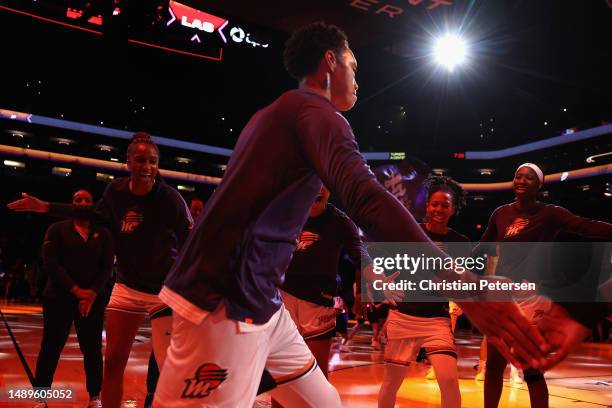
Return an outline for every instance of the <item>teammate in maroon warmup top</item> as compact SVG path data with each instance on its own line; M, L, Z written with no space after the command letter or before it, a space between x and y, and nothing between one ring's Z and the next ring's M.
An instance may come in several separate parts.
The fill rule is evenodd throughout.
M492 214L486 230L481 238L481 242L494 242L501 243L496 273L516 281L520 281L528 277L527 273L530 269L525 266L534 255L528 248L503 245L504 243L523 242L551 242L561 230L592 238L600 238L612 240L612 225L607 223L576 216L564 208L551 204L547 204L537 200L538 193L544 182L544 176L538 165L526 163L518 167L513 182L513 187L516 198L514 202L500 206ZM491 345L487 343L487 356L485 380L485 408L493 408L498 406L503 384L503 373L508 361ZM524 379L528 386L532 407L548 407L548 392L544 376L537 370L529 369L524 371ZM551 303L543 297L528 298L520 304L525 315L535 323L540 316L549 311ZM588 334L587 328L583 326L583 339Z

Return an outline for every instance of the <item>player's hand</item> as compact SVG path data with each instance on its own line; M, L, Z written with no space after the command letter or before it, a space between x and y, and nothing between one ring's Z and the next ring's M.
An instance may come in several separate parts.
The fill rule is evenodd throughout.
M401 302L404 298L404 291L399 289L394 290L384 290L383 292L385 299L383 303L388 303L392 306L397 307L397 302ZM400 272L397 271L387 277L382 275L378 278L384 283L389 283L394 282L397 277L400 276Z
M36 197L29 195L26 193L22 193L22 198L7 204L8 208L14 211L21 212L32 212L45 213L49 211L49 203L41 200Z
M541 367L541 370L547 370L553 367L567 357L567 355L589 335L589 329L573 319L561 305L553 304L550 309L537 324L544 337L550 345L552 353L548 357L545 364Z
M517 367L522 368L532 367L539 368L547 365L546 356L550 349L549 345L538 329L525 318L520 311L517 304L512 302L469 302L457 302L471 322L479 329L507 360Z
M79 308L79 312L83 317L87 317L90 311L93 304L93 301L92 301L84 299L80 300L78 308Z
M98 294L96 292L90 289L83 289L76 285L74 285L70 290L72 294L80 300L87 300L93 302Z
M94 291L90 289L83 289L82 292L82 296L84 296L80 299L83 299L93 302L97 296L97 293Z

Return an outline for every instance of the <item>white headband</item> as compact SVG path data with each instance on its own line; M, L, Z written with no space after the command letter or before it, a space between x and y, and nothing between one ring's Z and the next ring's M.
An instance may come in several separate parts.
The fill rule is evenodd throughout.
M540 186L544 184L544 175L542 171L536 164L530 163L522 163L517 169L515 173L516 176L516 174L521 168L526 167L527 167L533 170L536 174L539 180L540 184Z

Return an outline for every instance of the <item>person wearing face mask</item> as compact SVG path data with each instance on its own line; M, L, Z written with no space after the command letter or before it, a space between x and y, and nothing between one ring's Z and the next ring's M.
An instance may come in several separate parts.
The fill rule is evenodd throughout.
M93 224L88 219L74 218L52 224L48 229L44 238L42 254L44 268L48 277L43 294L43 333L40 352L37 359L34 387L51 387L58 362L72 325L74 323L80 348L83 354L87 390L90 396L89 407L95 408L100 407L100 393L102 382L102 333L106 298L100 295L110 277L114 254L110 232L105 228ZM72 204L76 207L82 208L93 205L93 196L87 190L77 190L72 197ZM44 402L40 402L38 406L45 407Z
M93 219L107 224L111 232L118 263L117 282L113 289L107 309L106 325L107 343L104 361L104 375L102 393L102 402L105 408L118 408L121 404L123 385L123 375L138 327L147 314L151 319L153 351L158 364L162 368L170 338L172 323L171 311L157 295L167 274L192 228L193 222L185 201L178 192L163 181L159 174L159 148L146 132L137 132L133 136L127 150L127 165L131 176L116 179L109 183L98 205L83 207L43 201L23 193L23 198L7 205L11 210L40 212L58 216Z
M499 250L496 274L518 281L528 278L527 273L531 268L526 267L535 255L524 247L517 247L503 244L521 242L552 242L561 231L577 234L585 237L612 240L612 224L593 220L575 215L563 207L538 201L538 194L545 180L543 172L535 163L524 163L517 168L513 182L513 188L516 198L514 202L500 206L492 213L487 228L480 240L482 246L486 246L485 242L497 242ZM584 325L584 315L577 304L564 306L552 303L548 298L538 295L527 295L522 299L517 299L524 315L535 324L549 316L566 314L581 315L582 325L574 324L563 329L573 337L585 339L589 331ZM503 374L508 361L491 345L487 343L487 357L485 379L484 408L493 408L498 406L503 384ZM524 371L524 379L528 387L532 407L548 407L548 390L543 374L538 370L529 368Z
M458 381L457 356L453 335L455 322L451 313L460 314L457 310L449 310L449 304L440 302L410 302L407 297L405 302L398 302L396 310L390 310L386 325L387 344L384 354L385 368L383 381L379 392L378 408L390 408L395 405L396 395L411 364L416 358L419 350L422 346L433 366L426 378L437 380L440 390L442 408L458 408L462 405ZM425 182L427 189L426 222L420 225L430 239L444 252L455 258L470 256L472 248L468 238L448 226L451 217L459 213L464 206L466 193L460 185L449 177L431 176Z
M189 210L194 221L195 222L203 212L205 204L201 199L197 198L192 198L190 202L189 209Z

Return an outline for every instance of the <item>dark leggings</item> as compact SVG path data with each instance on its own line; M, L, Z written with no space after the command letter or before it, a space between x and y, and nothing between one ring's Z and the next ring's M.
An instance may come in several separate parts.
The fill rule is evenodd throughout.
M487 356L485 376L484 401L484 408L494 408L498 407L503 387L503 377L504 371L507 365L507 361L491 343L487 342ZM531 408L544 408L548 407L548 391L546 382L541 372L534 369L527 369L523 371L524 377L528 387L530 398Z
M151 351L148 365L147 378L146 377L147 393L150 394L154 394L156 389L157 384L160 374L158 366L156 361L155 356L153 351Z
M54 298L43 298L43 316L44 326L40 352L37 360L34 387L51 387L59 359L74 321L75 327L80 349L83 354L87 391L91 397L100 395L103 365L102 360L102 333L106 300L104 296L98 296L87 317L82 317L78 310L79 300L71 295L70 297Z

